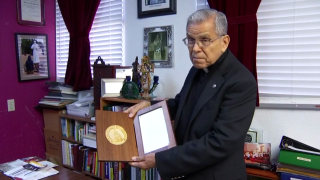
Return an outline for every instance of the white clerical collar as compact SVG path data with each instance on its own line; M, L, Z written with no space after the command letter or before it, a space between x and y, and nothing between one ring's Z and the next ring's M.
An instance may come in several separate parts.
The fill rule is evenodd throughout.
M210 71L206 68L202 69L206 72L204 73L208 73Z

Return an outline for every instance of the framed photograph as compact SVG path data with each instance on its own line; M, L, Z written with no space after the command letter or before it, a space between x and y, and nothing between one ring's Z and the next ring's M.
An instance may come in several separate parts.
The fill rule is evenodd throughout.
M248 131L245 138L245 142L252 143L257 143L258 136L258 132L257 131L249 130Z
M125 78L102 78L101 81L101 97L119 97L121 95L120 92L122 88Z
M37 34L19 33L15 33L16 52L17 66L18 78L19 82L24 81L47 79L51 78L50 77L49 68L48 42L46 34Z
M40 26L44 26L45 24L45 19L44 4L44 0L17 0L17 9L18 23L21 25Z
M137 0L138 2L138 18L144 18L156 16L167 15L172 14L176 14L176 6L177 0Z
M130 76L132 81L132 73L133 71L132 66L118 66L120 67L115 67L115 78L126 78L126 76Z
M173 26L159 26L161 27L156 27L144 28L144 48L143 46L144 51L144 55L148 56L151 62L155 64L154 68L171 68L172 66L173 54Z

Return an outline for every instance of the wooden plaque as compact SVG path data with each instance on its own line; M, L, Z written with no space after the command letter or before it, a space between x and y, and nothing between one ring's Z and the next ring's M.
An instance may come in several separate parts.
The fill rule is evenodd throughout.
M98 110L96 112L96 125L97 143L98 161L120 161L124 162L131 161L133 156L138 156L135 134L133 124L133 120L129 118L127 113ZM116 142L112 142L113 139Z
M176 143L167 107L165 100L144 109L138 111L134 119L129 118L128 113L97 110L96 113L97 143L98 161L105 161L128 162L132 161L132 157L137 156L143 157L145 154L159 152L170 148L176 146Z

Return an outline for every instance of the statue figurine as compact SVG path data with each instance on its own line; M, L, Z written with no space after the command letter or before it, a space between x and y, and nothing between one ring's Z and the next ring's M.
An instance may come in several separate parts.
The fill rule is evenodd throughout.
M141 65L138 65L138 72L142 73L141 74L141 76L140 80L141 86L143 93L141 96L146 99L150 99L151 97L149 95L149 90L151 83L151 78L150 73L152 72L153 74L154 70L154 64L151 62L150 61L148 56L143 56L143 58L141 60Z
M139 65L138 61L138 57L136 55L135 62L132 63L133 68L132 73L132 81L136 83L137 85L139 81L138 64Z

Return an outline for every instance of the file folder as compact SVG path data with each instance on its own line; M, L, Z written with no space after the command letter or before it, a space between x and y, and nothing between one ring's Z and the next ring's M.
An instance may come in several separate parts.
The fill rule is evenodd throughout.
M279 159L277 160L281 163L303 167L318 170L320 170L320 150L317 149L300 142L288 137L284 136L283 136L279 146L280 150Z

